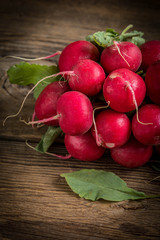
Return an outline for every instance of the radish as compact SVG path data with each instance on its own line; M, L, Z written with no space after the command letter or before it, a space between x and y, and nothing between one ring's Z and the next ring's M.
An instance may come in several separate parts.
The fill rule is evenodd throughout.
M139 142L133 137L131 137L128 142L124 145L120 147L115 148L110 150L111 156L114 161L123 166L128 168L132 168L139 167L143 165L149 161L152 155L153 149L154 148L150 145L145 145Z
M114 44L104 49L101 55L101 57L100 61L102 66L107 73L109 73L113 71L114 70L121 68L126 68L135 72L138 70L141 64L142 59L142 55L140 49L134 44L130 42L114 42Z
M57 103L57 113L59 116L59 124L62 129L63 132L70 135L78 135L83 134L88 131L91 127L93 122L93 108L91 103L88 97L82 93L81 93L77 91L72 91L62 94Z
M98 146L97 145L95 140L92 135L90 131L88 131L88 132L82 135L77 136L65 135L64 142L67 150L71 155L73 157L79 160L88 161L93 161L98 159L101 158L105 151L105 148Z
M37 99L35 105L35 114L38 119L41 120L45 118L48 118L57 114L56 107L57 109L57 102L60 96L65 92L70 90L68 83L63 81L57 81L52 83L51 83L44 88ZM58 126L59 124L58 120L53 120L45 123L47 124L45 125ZM34 120L34 117L33 118Z
M148 68L146 73L145 80L146 85L148 94L153 103L160 105L160 61L158 61L149 66L149 68Z
M72 90L80 91L81 92L89 96L93 96L99 93L102 88L105 78L105 73L103 69L99 64L94 61L89 59L84 59L86 60L80 60L73 68L74 75L71 75L69 78L69 85Z
M29 124L46 123L53 120L57 120L59 121L59 125L64 133L66 134L73 135L78 135L83 134L88 131L91 127L93 122L93 108L91 103L88 97L82 93L77 91L70 91L63 93L60 97L57 102L57 114L56 116L54 115L48 118L45 118L41 120L36 121L32 121L26 124Z
M80 41L76 41L71 43L64 48L60 56L58 64L60 71L68 71L72 70L73 66L78 63L79 60L86 59L91 59L95 61L98 61L99 59L99 51L97 47L91 43L87 41L82 40Z
M149 124L142 124L138 122L136 116L133 117L132 122L132 131L136 139L140 142L144 144L160 144L160 106L153 104L146 104L139 109L139 119L144 123L151 123Z
M149 66L155 62L159 60L160 60L160 41L158 40L150 40L152 41L148 41L140 46L140 48L142 55L142 59L141 70L142 68L145 72Z
M110 110L104 110L97 114L95 118L95 123L93 127L92 128L92 133L96 140L97 144L97 145L102 146L106 148L112 148L120 146L124 144L128 141L131 131L131 124L129 119L126 114L117 112L109 109Z
M121 112L128 112L136 109L136 111L138 107L142 102L145 96L146 92L146 87L143 79L137 74L127 69L124 68L115 70L109 74L105 80L103 87L103 93L105 100L110 102L110 107L116 111Z
M105 76L103 69L97 63L95 72L94 73L93 67L95 67L95 62L91 60L89 61L92 61L88 63L88 67L89 67L87 76L85 79L84 83L85 82L87 82L87 78L88 76L88 78L90 82L90 89L88 89L88 93L92 95L94 93L92 92L97 93L101 90L103 82L104 82ZM22 109L26 100L29 95L38 85L39 84L45 80L52 77L56 77L60 75L63 76L67 76L68 80L69 81L75 77L75 78L77 82L81 82L83 81L83 77L84 75L79 71L76 72L76 74L73 70L71 71L67 71L59 72L55 74L47 76L38 81L33 87L27 94L24 99L17 113L16 114L7 116L3 122L3 126L8 118L9 118L18 116ZM31 121L34 123L46 123L50 121L57 120L58 117L57 116L54 120L53 117L55 116L52 116L50 120L46 116L45 118L38 121ZM91 82L90 73L94 74L94 77L92 83ZM86 69L86 65L84 64L82 64L85 72ZM77 63L77 64L81 64L80 63L82 60ZM32 124L30 121L29 123L25 123L28 124ZM77 66L76 70L78 68ZM71 80L72 82L74 81L72 80ZM46 113L48 111L47 109ZM32 119L34 120L34 118ZM82 69L81 70L82 72ZM85 87L84 88L85 90Z

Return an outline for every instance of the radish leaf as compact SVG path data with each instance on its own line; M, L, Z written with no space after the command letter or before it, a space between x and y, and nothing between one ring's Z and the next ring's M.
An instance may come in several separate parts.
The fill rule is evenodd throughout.
M148 198L159 197L157 196L149 196L142 192L139 192L131 188L127 187L127 184L119 177L115 174L111 172L107 172L102 170L88 169L82 169L84 170L76 171L74 172L61 174L62 177L65 177L66 181L73 191L81 197L90 200L95 201L99 199L103 199L109 201L116 201L131 200L135 200Z
M35 149L39 152L43 153L47 152L47 151L49 148L60 134L62 133L62 131L60 127L53 127L49 126L46 132L42 137L40 141L36 147Z
M35 64L30 64L26 62L21 62L18 64L12 65L8 71L7 72L10 82L14 84L23 85L35 84L41 79L45 77L58 72L58 70L57 66L51 66Z
M117 33L114 29L106 29L106 31L100 31L94 33L94 34L86 36L86 40L91 42L103 48L113 45L114 41L122 42L124 41L128 41L132 42L138 46L139 46L145 42L145 40L142 36L145 34L143 32L137 31L136 30L128 32L129 29L133 27L133 25L129 25L123 30L121 34Z
M47 76L58 73L58 71L59 71L57 66L51 66L36 64L30 64L26 62L19 62L21 63L11 66L10 68L7 72L9 79L9 81L13 84L24 85L22 86L33 84L35 85L38 81ZM37 100L37 98L42 90L50 83L54 81L56 81L61 77L60 76L53 78L54 77L46 79L37 86L34 91L34 96Z

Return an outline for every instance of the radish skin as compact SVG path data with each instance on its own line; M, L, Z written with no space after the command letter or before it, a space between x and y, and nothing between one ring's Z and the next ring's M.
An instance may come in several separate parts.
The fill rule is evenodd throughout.
M149 96L153 103L160 105L160 61L158 61L154 63L148 67L145 78L146 88L147 86L147 92Z
M123 68L122 69L118 69L110 73L105 80L103 87L103 95L106 101L106 102L110 101L110 107L114 110L120 112L129 112L134 110L141 104L144 99L146 92L146 87L143 79L137 74L127 69Z
M72 70L73 66L78 63L79 60L86 59L90 59L96 61L100 60L99 59L99 51L97 47L88 41L80 40L81 41L76 41L69 44L64 48L60 56L58 64L60 71L68 71Z
M57 114L59 117L59 124L62 130L65 134L74 135L80 135L85 133L91 128L93 121L93 108L91 103L88 97L82 93L77 91L70 91L65 93L59 98L59 99L57 103Z
M64 143L67 150L71 155L73 157L79 160L86 161L93 161L97 160L102 157L105 152L105 148L97 146L96 142L92 135L90 131L82 135L77 136L65 135Z
M147 71L148 67L154 63L155 62L159 60L160 60L160 40L150 40L152 41L148 41L141 45L140 48L142 55L142 63L140 68L145 72Z
M141 64L142 60L142 55L140 49L134 44L130 42L115 42L114 44L104 49L101 55L101 59L100 60L101 64L107 74L117 69L122 68L126 68L132 71L136 72L139 68Z
M115 148L110 150L111 156L114 161L119 164L125 167L130 168L134 168L139 167L147 163L150 159L152 155L153 151L153 147L149 145L145 145L137 141L135 138L131 137L128 142L124 145L120 147Z
M95 126L92 127L92 133L95 139L96 139L97 145L102 146L106 148L112 148L120 146L126 143L128 140L130 136L131 132L131 124L129 119L126 114L117 112L109 109L110 110L104 110L97 114L95 118Z
M160 144L160 106L153 104L146 104L140 108L139 111L139 120L145 123L152 123L147 125L139 123L137 120L136 115L133 117L132 122L132 131L136 139L140 142L144 144L156 145Z
M72 90L80 91L88 96L92 96L96 95L101 91L105 78L105 73L103 69L99 64L94 61L89 59L84 59L86 60L80 60L73 68L74 75L71 75L69 78L69 85Z
M70 89L68 83L63 81L56 81L46 86L40 94L36 101L35 106L35 114L38 119L39 120L43 120L41 119L52 117L57 115L57 102L60 96L65 92L69 91ZM53 120L45 123L47 125L53 126L57 126L59 125L59 121L57 120Z

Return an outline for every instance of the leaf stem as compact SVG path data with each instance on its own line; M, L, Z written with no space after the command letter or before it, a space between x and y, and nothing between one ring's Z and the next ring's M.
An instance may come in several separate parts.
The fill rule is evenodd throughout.
M133 25L131 24L129 25L122 31L121 35L124 35L129 29L133 27Z

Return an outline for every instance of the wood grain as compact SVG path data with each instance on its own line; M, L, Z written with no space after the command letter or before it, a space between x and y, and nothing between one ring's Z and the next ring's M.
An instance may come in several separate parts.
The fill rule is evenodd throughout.
M149 167L141 168L137 170L127 170L122 168L118 168L109 158L108 154L102 159L90 164L73 159L69 160L56 159L37 153L30 149L22 142L1 141L0 148L2 153L0 182L1 186L0 198L1 206L1 210L0 231L3 237L9 236L14 233L14 239L21 239L23 235L26 237L22 239L44 239L61 239L72 239L114 239L118 234L121 240L125 238L132 239L139 236L139 239L156 239L159 235L159 216L160 212L157 208L160 202L160 199L151 199L140 201L126 201L119 203L111 203L103 201L95 202L88 201L81 199L70 190L64 179L60 177L61 173L73 171L85 168L95 168L113 171L128 182L128 186L132 186L138 190L148 193L160 193L158 181L148 183L149 179L158 175ZM64 148L60 145L56 145L55 149L62 154L66 154ZM12 144L8 152L8 144Z
M7 121L3 128L1 124L7 115L15 113L18 109L23 98L30 87L20 87L10 84L7 77L7 71L10 66L19 62L15 59L3 58L0 62L0 178L0 240L64 240L80 240L102 240L131 239L158 240L160 236L160 198L137 201L109 202L101 201L93 202L82 199L72 192L60 174L86 168L102 169L108 171L113 171L127 182L128 186L149 194L160 194L159 181L159 173L152 169L149 163L137 169L126 169L115 164L107 151L103 158L97 161L88 163L74 159L64 160L38 153L26 146L25 142L27 138L34 147L46 129L33 129L20 122L18 117ZM108 26L120 31L132 22L136 29L143 31L147 40L160 39L159 1L125 1L97 0L82 1L60 0L54 1L48 0L14 1L6 0L0 2L0 56L13 55L27 57L36 57L45 56L63 48L67 44L73 41L86 38L85 36L99 30L105 30ZM34 100L32 94L27 100L20 116L26 119L31 116L34 108ZM56 153L67 154L63 144L56 143L50 150ZM47 61L42 61L39 63L49 65L57 63L58 57Z

